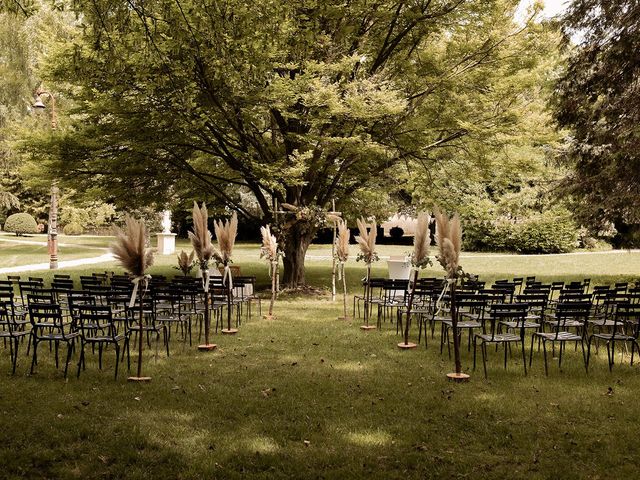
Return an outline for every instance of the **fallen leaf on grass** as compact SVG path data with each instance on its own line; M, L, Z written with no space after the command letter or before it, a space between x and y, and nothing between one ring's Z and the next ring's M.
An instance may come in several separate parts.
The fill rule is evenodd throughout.
M273 388L268 388L261 391L262 395L266 398L270 396L276 390Z

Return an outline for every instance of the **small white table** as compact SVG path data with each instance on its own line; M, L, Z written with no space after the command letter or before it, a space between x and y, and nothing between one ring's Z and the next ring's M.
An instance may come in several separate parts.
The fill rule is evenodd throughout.
M389 260L387 260L388 268L388 278L391 279L408 280L410 276L411 266L410 261L408 257L400 256L391 256Z

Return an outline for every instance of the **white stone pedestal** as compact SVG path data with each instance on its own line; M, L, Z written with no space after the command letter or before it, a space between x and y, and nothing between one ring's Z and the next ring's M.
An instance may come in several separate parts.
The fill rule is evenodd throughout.
M157 233L157 248L158 254L163 255L175 254L175 240L176 234L170 233Z

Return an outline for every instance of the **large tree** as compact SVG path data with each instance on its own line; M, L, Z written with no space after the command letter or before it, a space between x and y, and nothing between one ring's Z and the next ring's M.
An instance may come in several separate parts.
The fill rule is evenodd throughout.
M517 78L531 68L531 50L536 48L536 29L513 21L517 0L327 1L167 0L142 1L78 0L72 3L83 21L78 35L51 63L51 79L61 85L73 78L65 94L76 103L68 130L45 148L33 149L34 156L43 151L56 155L51 168L76 183L100 187L125 200L157 201L170 191L190 189L194 198L213 195L251 221L272 222L274 199L297 210L281 216L285 256L284 282L292 286L304 283L304 254L323 218L320 212L335 199L340 206L413 162L432 166L439 150L466 151L499 140L502 126L514 124L511 106L518 87L494 89L497 76ZM240 200L242 190L253 194L259 210L248 210Z
M593 225L600 225L605 221L613 222L619 230L626 231L632 226L640 224L640 5L637 0L574 0L562 21L569 62L558 84L555 106L558 124L571 130L569 154L575 165L574 172L567 181L568 190L579 207L578 212Z

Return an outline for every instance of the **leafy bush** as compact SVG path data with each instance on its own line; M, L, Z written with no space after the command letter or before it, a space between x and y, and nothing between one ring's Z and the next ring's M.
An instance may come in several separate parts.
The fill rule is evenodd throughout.
M33 233L37 233L37 222L32 216L27 213L18 213L11 215L7 218L3 229L7 232L12 232L16 234L16 236Z
M491 218L492 211L475 212L478 216L474 218L464 218L463 223L465 249L480 251L512 251L520 253L564 253L573 250L577 245L579 230L567 210L559 208L539 213L534 213L522 219L516 220L504 217L496 219Z
M60 223L64 225L78 224L82 230L97 230L108 226L114 221L116 212L114 207L109 204L101 202L92 202L84 204L79 207L70 205L63 201L61 203L59 219Z
M85 232L84 231L83 226L78 223L73 222L75 223L70 223L64 226L63 233L66 235L80 235Z
M401 228L397 226L393 227L389 230L389 235L392 239L397 240L401 240L404 235L404 230Z

